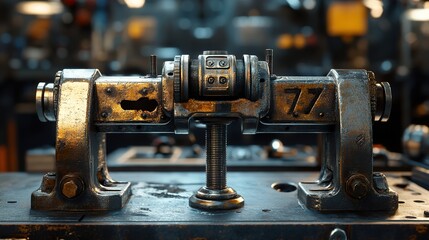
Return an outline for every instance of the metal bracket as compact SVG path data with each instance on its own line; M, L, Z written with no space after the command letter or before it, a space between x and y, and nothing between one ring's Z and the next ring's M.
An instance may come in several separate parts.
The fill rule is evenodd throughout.
M321 174L319 180L314 182L303 182L299 183L298 199L309 208L321 211L342 211L346 210L361 211L383 210L394 211L398 208L398 197L396 193L389 189L384 175L380 173L373 173L372 138L372 121L369 88L368 75L365 70L332 70L328 75L335 79L337 87L337 114L338 120L333 133L325 133L324 150Z
M94 82L101 75L98 70L93 69L81 70L63 70L61 81L59 85L58 103L56 128L57 132L56 143L56 173L49 173L44 176L40 188L33 193L31 199L32 210L65 210L74 211L97 210L110 210L122 208L130 196L130 182L115 182L109 175L105 159L105 133L97 132L91 118L94 107L92 102Z

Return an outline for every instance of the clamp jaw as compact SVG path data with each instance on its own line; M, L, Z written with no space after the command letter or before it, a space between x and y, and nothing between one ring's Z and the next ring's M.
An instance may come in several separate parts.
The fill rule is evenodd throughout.
M190 206L206 210L238 208L244 206L244 199L226 184L226 126L232 121L240 120L242 132L246 134L269 133L322 133L325 139L321 174L319 179L313 182L303 182L299 184L298 199L309 208L321 211L397 210L398 195L390 189L383 174L373 173L372 158L372 121L385 121L389 118L391 106L391 93L389 83L376 83L373 73L362 70L331 70L327 76L309 77L297 77L275 76L272 72L272 50L267 50L266 61L260 61L254 55L244 55L241 60L223 51L206 51L196 59L191 59L188 55L176 56L173 61L166 61L161 75L157 75L154 69L150 75L139 77L104 77L96 70L78 70L66 69L58 73L53 84L40 83L36 95L36 102L39 118L43 121L56 121L57 127L56 156L57 173L45 175L41 187L32 194L32 209L69 210L104 210L121 208L130 195L130 183L115 182L109 176L105 159L105 132L144 132L185 134L189 132L189 126L195 122L206 125L207 163L207 183L190 198Z

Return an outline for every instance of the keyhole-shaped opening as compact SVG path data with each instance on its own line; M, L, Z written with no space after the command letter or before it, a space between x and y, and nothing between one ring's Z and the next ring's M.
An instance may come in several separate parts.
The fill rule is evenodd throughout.
M158 104L158 103L156 100L147 98L148 97L143 97L145 98L141 98L135 101L131 100L122 100L121 103L121 108L124 110L139 110L152 112L153 111L157 108Z

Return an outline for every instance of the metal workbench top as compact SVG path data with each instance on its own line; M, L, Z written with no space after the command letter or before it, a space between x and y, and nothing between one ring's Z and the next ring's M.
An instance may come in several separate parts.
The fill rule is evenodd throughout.
M30 197L32 192L38 188L42 179L42 174L12 173L0 174L0 238L85 239L123 239L127 238L146 239L302 239L329 239L332 230L339 227L346 232L348 239L429 239L429 192L404 178L402 173L387 173L390 187L399 193L399 209L394 213L373 212L349 213L321 213L309 210L299 204L293 185L301 181L315 180L319 174L314 172L228 172L228 184L245 198L245 207L235 210L210 212L194 209L188 206L188 199L196 189L204 185L205 173L188 172L113 172L112 176L116 181L132 181L132 195L123 210L100 212L83 212L35 211L30 209ZM278 187L286 186L283 193L272 189L273 183L279 183Z

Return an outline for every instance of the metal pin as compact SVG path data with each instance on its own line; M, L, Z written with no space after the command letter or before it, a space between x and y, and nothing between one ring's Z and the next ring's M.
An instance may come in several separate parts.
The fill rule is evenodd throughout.
M273 71L273 49L266 49L265 58L265 59L268 64L269 69L270 73L270 77L271 76L274 74Z
M157 59L156 55L151 55L150 58L150 74L152 77L156 77L157 75Z

